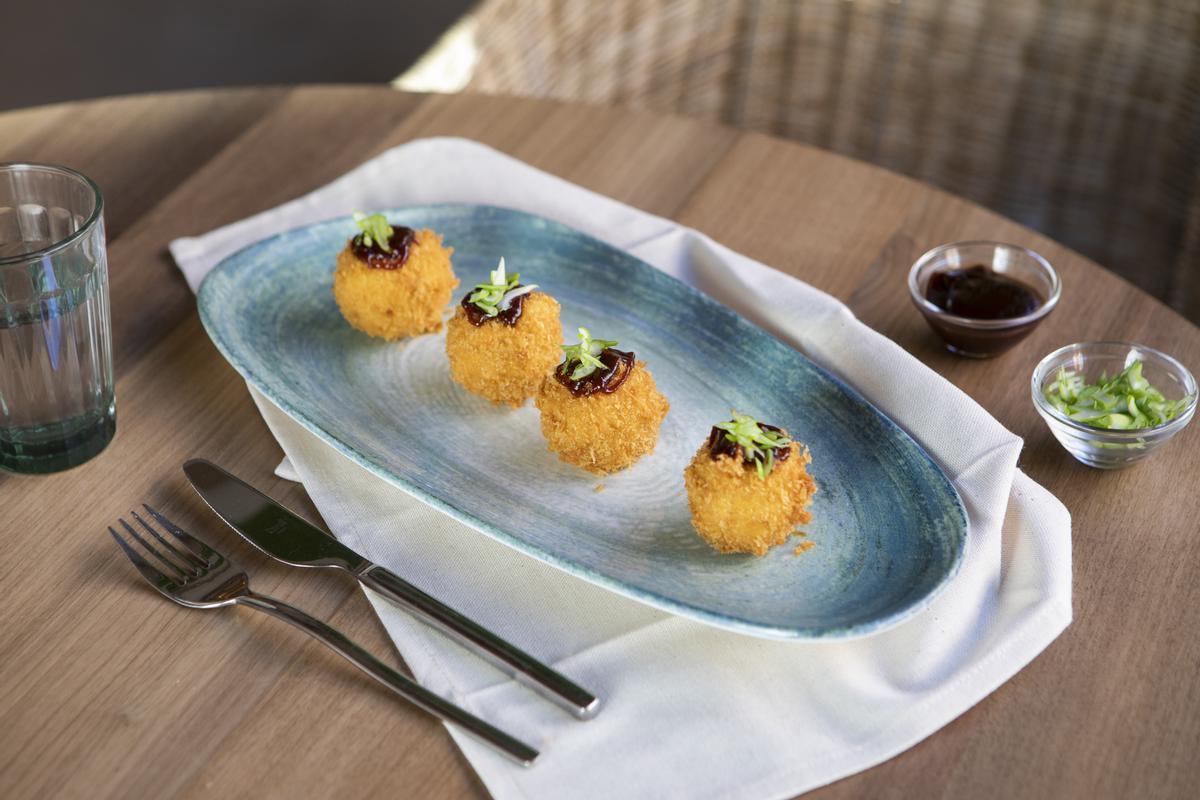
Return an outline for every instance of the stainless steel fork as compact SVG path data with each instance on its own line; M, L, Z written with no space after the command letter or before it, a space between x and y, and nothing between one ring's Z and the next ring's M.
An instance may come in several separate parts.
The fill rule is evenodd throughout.
M227 558L176 525L150 506L143 504L145 510L161 528L161 532L134 510L131 514L142 531L122 518L118 520L128 539L111 526L107 529L142 575L164 596L184 606L207 609L236 605L250 606L294 625L340 654L361 670L419 708L447 722L454 724L523 765L531 765L539 755L536 750L419 685L386 665L333 627L290 605L250 590L247 575ZM161 566L152 565L151 558Z

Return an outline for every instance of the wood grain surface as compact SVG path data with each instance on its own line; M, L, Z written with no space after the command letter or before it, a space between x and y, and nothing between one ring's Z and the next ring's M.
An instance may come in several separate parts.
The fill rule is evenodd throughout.
M1129 339L1155 346L1200 369L1200 331L1161 304L1058 244L960 199L888 172L815 149L693 121L624 111L482 96L412 96L379 88L329 87L174 93L80 103L0 114L0 160L61 161L97 178L108 200L109 255L117 373L118 435L102 456L71 472L36 478L0 473L0 588L0 797L485 797L486 792L439 723L394 701L336 656L287 627L250 612L195 612L166 603L137 578L104 529L143 500L237 553L260 591L281 596L326 618L375 651L401 663L358 588L344 577L277 566L224 536L186 485L179 464L192 455L219 461L319 522L302 489L272 476L280 455L243 384L203 334L190 293L165 250L170 239L209 230L309 191L392 145L427 135L471 137L588 188L676 220L842 298L860 316L974 397L1027 443L1019 465L1063 500L1073 514L1074 622L1040 657L973 709L919 745L882 765L811 793L812 797L1194 797L1200 794L1200 455L1198 425L1133 470L1110 473L1080 467L1054 441L1028 400L1028 378L1039 357L1062 344L1089 339ZM944 352L908 299L904 277L915 256L936 243L970 238L1004 239L1038 249L1060 269L1065 289L1059 309L1019 348L991 362L962 360Z

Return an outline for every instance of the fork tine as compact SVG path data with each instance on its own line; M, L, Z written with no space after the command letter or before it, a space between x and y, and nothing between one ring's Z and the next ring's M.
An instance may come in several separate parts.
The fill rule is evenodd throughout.
M113 527L109 526L108 530L126 555L147 581L154 585L161 591L166 591L174 585L174 581L151 565L117 533Z
M119 518L118 522L123 526L128 534L141 545L143 549L153 556L162 564L179 576L175 579L183 583L192 576L191 572L172 561L157 550L148 542L123 518Z
M219 554L203 542L197 539L176 525L155 509L147 504L143 504L144 509L155 518L165 529L176 537L196 555L208 562L221 558Z
M143 518L135 511L130 511L131 515L140 523L143 528L180 560L194 568L202 568L207 566L205 562L195 554L185 548L186 552L181 551L169 542Z

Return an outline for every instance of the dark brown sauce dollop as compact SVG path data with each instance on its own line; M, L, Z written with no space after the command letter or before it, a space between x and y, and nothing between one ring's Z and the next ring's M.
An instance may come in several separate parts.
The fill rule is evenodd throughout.
M489 316L477 306L468 300L473 292L467 293L461 301L461 305L465 312L468 320L474 327L479 327L489 320L500 320L510 326L515 326L520 318L523 310L524 303L529 293L520 295L512 299L508 308L499 311L497 315L493 317ZM520 288L520 284L513 288Z
M943 310L956 316L987 320L1017 318L1035 311L1042 303L1042 299L1034 290L1022 283L990 269L982 264L934 273L929 279L926 291L926 298Z
M407 227L400 226L394 228L388 243L390 248L390 252L386 252L374 244L369 247L364 244L362 233L352 238L350 244L352 251L356 257L366 263L367 267L381 269L398 269L403 266L407 259L411 245L416 243L414 230Z
M607 394L615 391L622 385L632 372L636 363L635 354L631 352L620 351L613 348L607 348L598 356L605 369L597 369L587 376L578 380L572 380L569 375L574 370L567 368L568 362L564 360L555 371L555 377L574 397L584 397L598 392Z
M742 460L745 466L749 467L755 463L755 458L746 458L744 450L741 445L729 440L726 436L726 431L715 426L711 429L707 444L711 460L716 460L722 456L727 456ZM786 460L791 454L791 444L774 448L774 458L777 462ZM759 427L764 430L786 435L782 428L760 423Z

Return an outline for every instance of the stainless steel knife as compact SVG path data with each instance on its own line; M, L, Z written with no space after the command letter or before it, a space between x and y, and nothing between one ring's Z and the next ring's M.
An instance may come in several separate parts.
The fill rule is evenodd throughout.
M235 476L207 460L193 458L184 464L184 472L199 495L221 518L252 545L277 560L299 567L330 567L348 571L361 582L508 673L518 680L582 719L592 718L599 710L599 699L558 672L384 568L363 557Z

